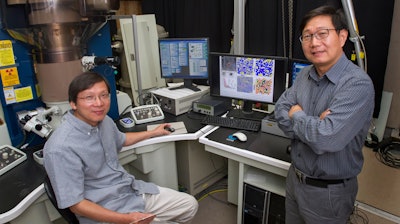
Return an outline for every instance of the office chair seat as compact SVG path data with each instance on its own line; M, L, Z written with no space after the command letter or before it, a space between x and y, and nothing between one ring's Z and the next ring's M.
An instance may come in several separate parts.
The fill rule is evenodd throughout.
M44 182L44 187L47 195L51 202L61 215L68 223L69 224L79 224L79 222L77 218L73 212L68 208L62 209L58 208L56 198L49 178L46 174Z

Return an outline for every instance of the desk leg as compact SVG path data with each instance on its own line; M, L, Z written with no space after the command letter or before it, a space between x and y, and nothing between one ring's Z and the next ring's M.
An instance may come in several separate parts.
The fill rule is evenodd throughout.
M239 178L239 162L238 162L234 160L228 159L228 202L229 202L236 205L238 204L238 196Z
M244 198L243 194L244 190L243 191L244 180L245 166L243 163L239 163L238 176L238 189L237 193L238 197L237 216L237 224L241 224L242 223L243 215L243 209L244 205L243 198Z

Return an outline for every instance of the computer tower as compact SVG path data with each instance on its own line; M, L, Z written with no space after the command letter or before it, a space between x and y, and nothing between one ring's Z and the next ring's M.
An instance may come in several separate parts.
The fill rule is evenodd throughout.
M270 197L269 198L269 206L267 218L268 221L265 223L270 224L284 224L285 222L285 197L284 197L280 195L269 192Z
M285 224L285 197L278 195L257 187L245 183L244 187L242 217L242 224Z

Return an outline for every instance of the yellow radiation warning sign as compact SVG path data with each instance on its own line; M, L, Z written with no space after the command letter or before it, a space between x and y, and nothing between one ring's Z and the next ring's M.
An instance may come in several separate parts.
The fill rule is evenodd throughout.
M10 68L2 69L0 70L1 78L2 82L4 87L18 85L20 84L19 76L18 75L18 71L16 67L12 67Z
M15 63L14 55L12 46L12 42L9 40L1 40L0 43L0 67L14 65Z

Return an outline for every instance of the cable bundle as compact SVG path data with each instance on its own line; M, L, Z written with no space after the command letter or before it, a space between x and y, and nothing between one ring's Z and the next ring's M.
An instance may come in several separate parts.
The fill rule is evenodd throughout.
M375 148L374 151L377 151L375 155L378 160L384 164L391 167L396 168L400 168L400 141L394 138L390 138L385 141L384 141Z

